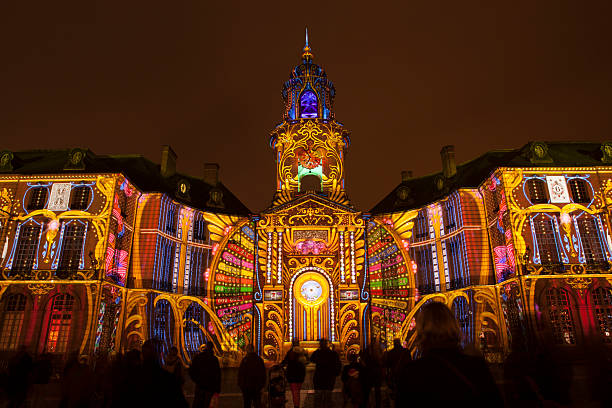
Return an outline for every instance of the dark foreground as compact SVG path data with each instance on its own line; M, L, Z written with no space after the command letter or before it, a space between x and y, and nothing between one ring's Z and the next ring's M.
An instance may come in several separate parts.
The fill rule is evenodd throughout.
M580 364L571 365L572 379L571 386L569 391L572 402L571 406L582 407L601 407L599 403L593 401L587 382L586 367ZM40 408L57 407L60 399L60 384L58 380L53 380L50 384L32 386L29 391L25 407ZM219 408L226 408L242 407L242 397L237 384L237 368L223 368L222 373L222 390L219 401ZM302 407L309 408L314 406L314 392L312 384L313 365L309 365L305 382L302 389ZM508 387L502 377L502 369L494 364L491 368L500 390L504 391ZM343 399L340 380L338 379L332 396L336 407L343 407ZM183 389L190 406L194 395L194 384L187 378ZM382 407L393 407L387 388L383 384L382 395ZM286 394L287 401L285 406L288 408L293 407L289 390ZM1 398L0 407L8 407L8 403L5 398ZM264 394L264 407L268 407L265 392ZM372 397L370 406L374 407L374 402Z

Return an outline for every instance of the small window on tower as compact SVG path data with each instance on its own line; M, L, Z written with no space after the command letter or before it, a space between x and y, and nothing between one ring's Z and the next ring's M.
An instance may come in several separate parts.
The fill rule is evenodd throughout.
M318 118L318 104L317 97L314 92L310 91L305 91L300 98L300 118Z
M321 179L317 175L309 174L302 177L300 181L300 192L321 192Z

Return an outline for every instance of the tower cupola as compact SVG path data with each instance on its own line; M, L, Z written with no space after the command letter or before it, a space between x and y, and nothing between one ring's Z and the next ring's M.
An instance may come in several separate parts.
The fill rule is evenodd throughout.
M344 159L345 151L350 142L349 133L342 124L335 121L332 108L335 89L322 67L313 63L313 54L308 41L308 34L306 31L306 43L303 49L302 62L291 71L290 78L284 85L282 94L285 104L283 120L271 133L270 145L276 151L277 187L274 204L279 204L292 199L298 194L313 193L324 195L334 202L348 204L348 200L344 188Z
M302 63L293 68L290 74L290 78L284 85L282 93L285 104L284 120L312 119L316 118L326 120L333 119L332 105L335 94L335 90L332 82L328 80L325 72L322 67L313 63L313 56L312 51L309 45L307 31L306 34L306 43L303 49L302 59Z

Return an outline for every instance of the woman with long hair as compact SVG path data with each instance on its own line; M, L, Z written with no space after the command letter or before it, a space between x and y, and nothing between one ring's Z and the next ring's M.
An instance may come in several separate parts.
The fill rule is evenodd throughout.
M492 376L483 358L466 355L460 347L460 329L454 315L446 305L438 302L432 302L423 306L416 316L416 343L421 353L421 358L408 362L400 369L397 406L403 406L425 404L429 406L440 406L452 403L464 403L472 407L487 406L503 406L503 401Z

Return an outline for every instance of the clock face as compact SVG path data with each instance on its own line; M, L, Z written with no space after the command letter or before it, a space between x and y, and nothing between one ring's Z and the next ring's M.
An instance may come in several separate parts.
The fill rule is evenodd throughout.
M322 294L322 289L321 285L317 282L313 280L308 280L302 284L301 289L300 287L300 292L302 296L306 301L313 302L320 298Z

